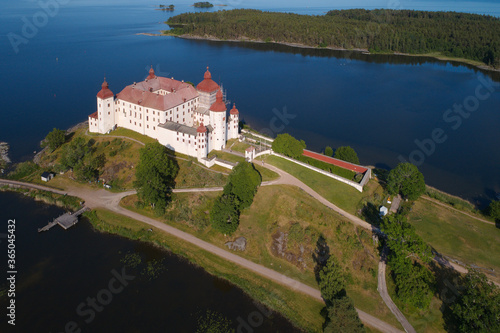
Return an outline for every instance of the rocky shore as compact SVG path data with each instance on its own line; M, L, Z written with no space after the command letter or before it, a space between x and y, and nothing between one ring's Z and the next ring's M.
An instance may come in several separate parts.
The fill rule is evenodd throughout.
M7 142L0 142L0 168L5 168L7 164L11 163L11 161L9 157L8 156L9 146Z

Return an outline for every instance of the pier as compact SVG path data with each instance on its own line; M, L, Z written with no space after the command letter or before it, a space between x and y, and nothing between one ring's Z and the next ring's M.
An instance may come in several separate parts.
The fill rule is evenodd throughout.
M50 222L45 226L43 228L39 228L37 232L42 232L50 230L53 227L58 224L60 226L64 229L66 230L75 225L78 221L79 216L89 209L89 208L85 206L81 208L81 209L74 213L69 212L62 215Z

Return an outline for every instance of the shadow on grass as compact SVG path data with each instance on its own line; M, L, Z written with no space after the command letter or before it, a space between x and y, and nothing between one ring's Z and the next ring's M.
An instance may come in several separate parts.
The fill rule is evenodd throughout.
M316 243L316 248L312 255L314 261L316 265L314 269L315 277L317 282L319 283L319 273L321 270L325 265L327 261L330 256L330 250L326 240L322 234L321 234L318 239Z
M365 220L366 221L372 225L377 227L378 229L380 226L381 220L379 210L377 206L370 202L367 202L363 208L362 211L362 215Z
M464 283L461 274L451 267L440 264L435 261L431 261L430 268L436 279L435 289L436 295L442 302L440 310L442 313L445 324L445 330L448 332L457 332L458 330L457 320L452 311L451 307L455 302Z

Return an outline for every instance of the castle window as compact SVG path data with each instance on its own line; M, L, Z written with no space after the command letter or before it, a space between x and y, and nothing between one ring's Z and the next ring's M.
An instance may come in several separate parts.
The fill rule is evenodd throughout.
M110 115L110 112L108 110L108 115Z
M110 107L110 103L108 103L108 107Z
M129 120L129 121L131 125L131 120Z
M141 111L142 110L140 106L139 111Z
M141 122L139 126L142 127L142 126Z
M179 141L179 138L177 136L177 141Z
M153 111L153 115L155 115L155 111Z
M149 121L149 117L147 115L146 120Z
M136 122L134 122L134 125L136 125Z
M183 139L183 144L185 141L185 139Z
M99 104L99 107L101 107L101 104Z
M138 117L137 116L137 112L134 113L134 118Z
M136 107L134 104L134 109L135 111Z
M155 130L155 127L153 127L153 130Z
M146 109L146 113L148 113L148 109Z
M147 129L149 129L149 125L147 125Z

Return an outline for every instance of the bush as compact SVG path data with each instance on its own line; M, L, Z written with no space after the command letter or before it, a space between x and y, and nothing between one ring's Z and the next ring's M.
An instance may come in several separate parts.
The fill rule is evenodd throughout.
M29 161L25 162L24 162L17 164L15 170L10 173L9 173L8 177L9 179L18 180L31 175L36 172L40 170L39 166L33 162Z
M272 150L276 152L292 158L298 158L303 155L303 150L307 147L303 140L299 141L289 134L285 133L283 134L279 134L273 142L272 145Z

